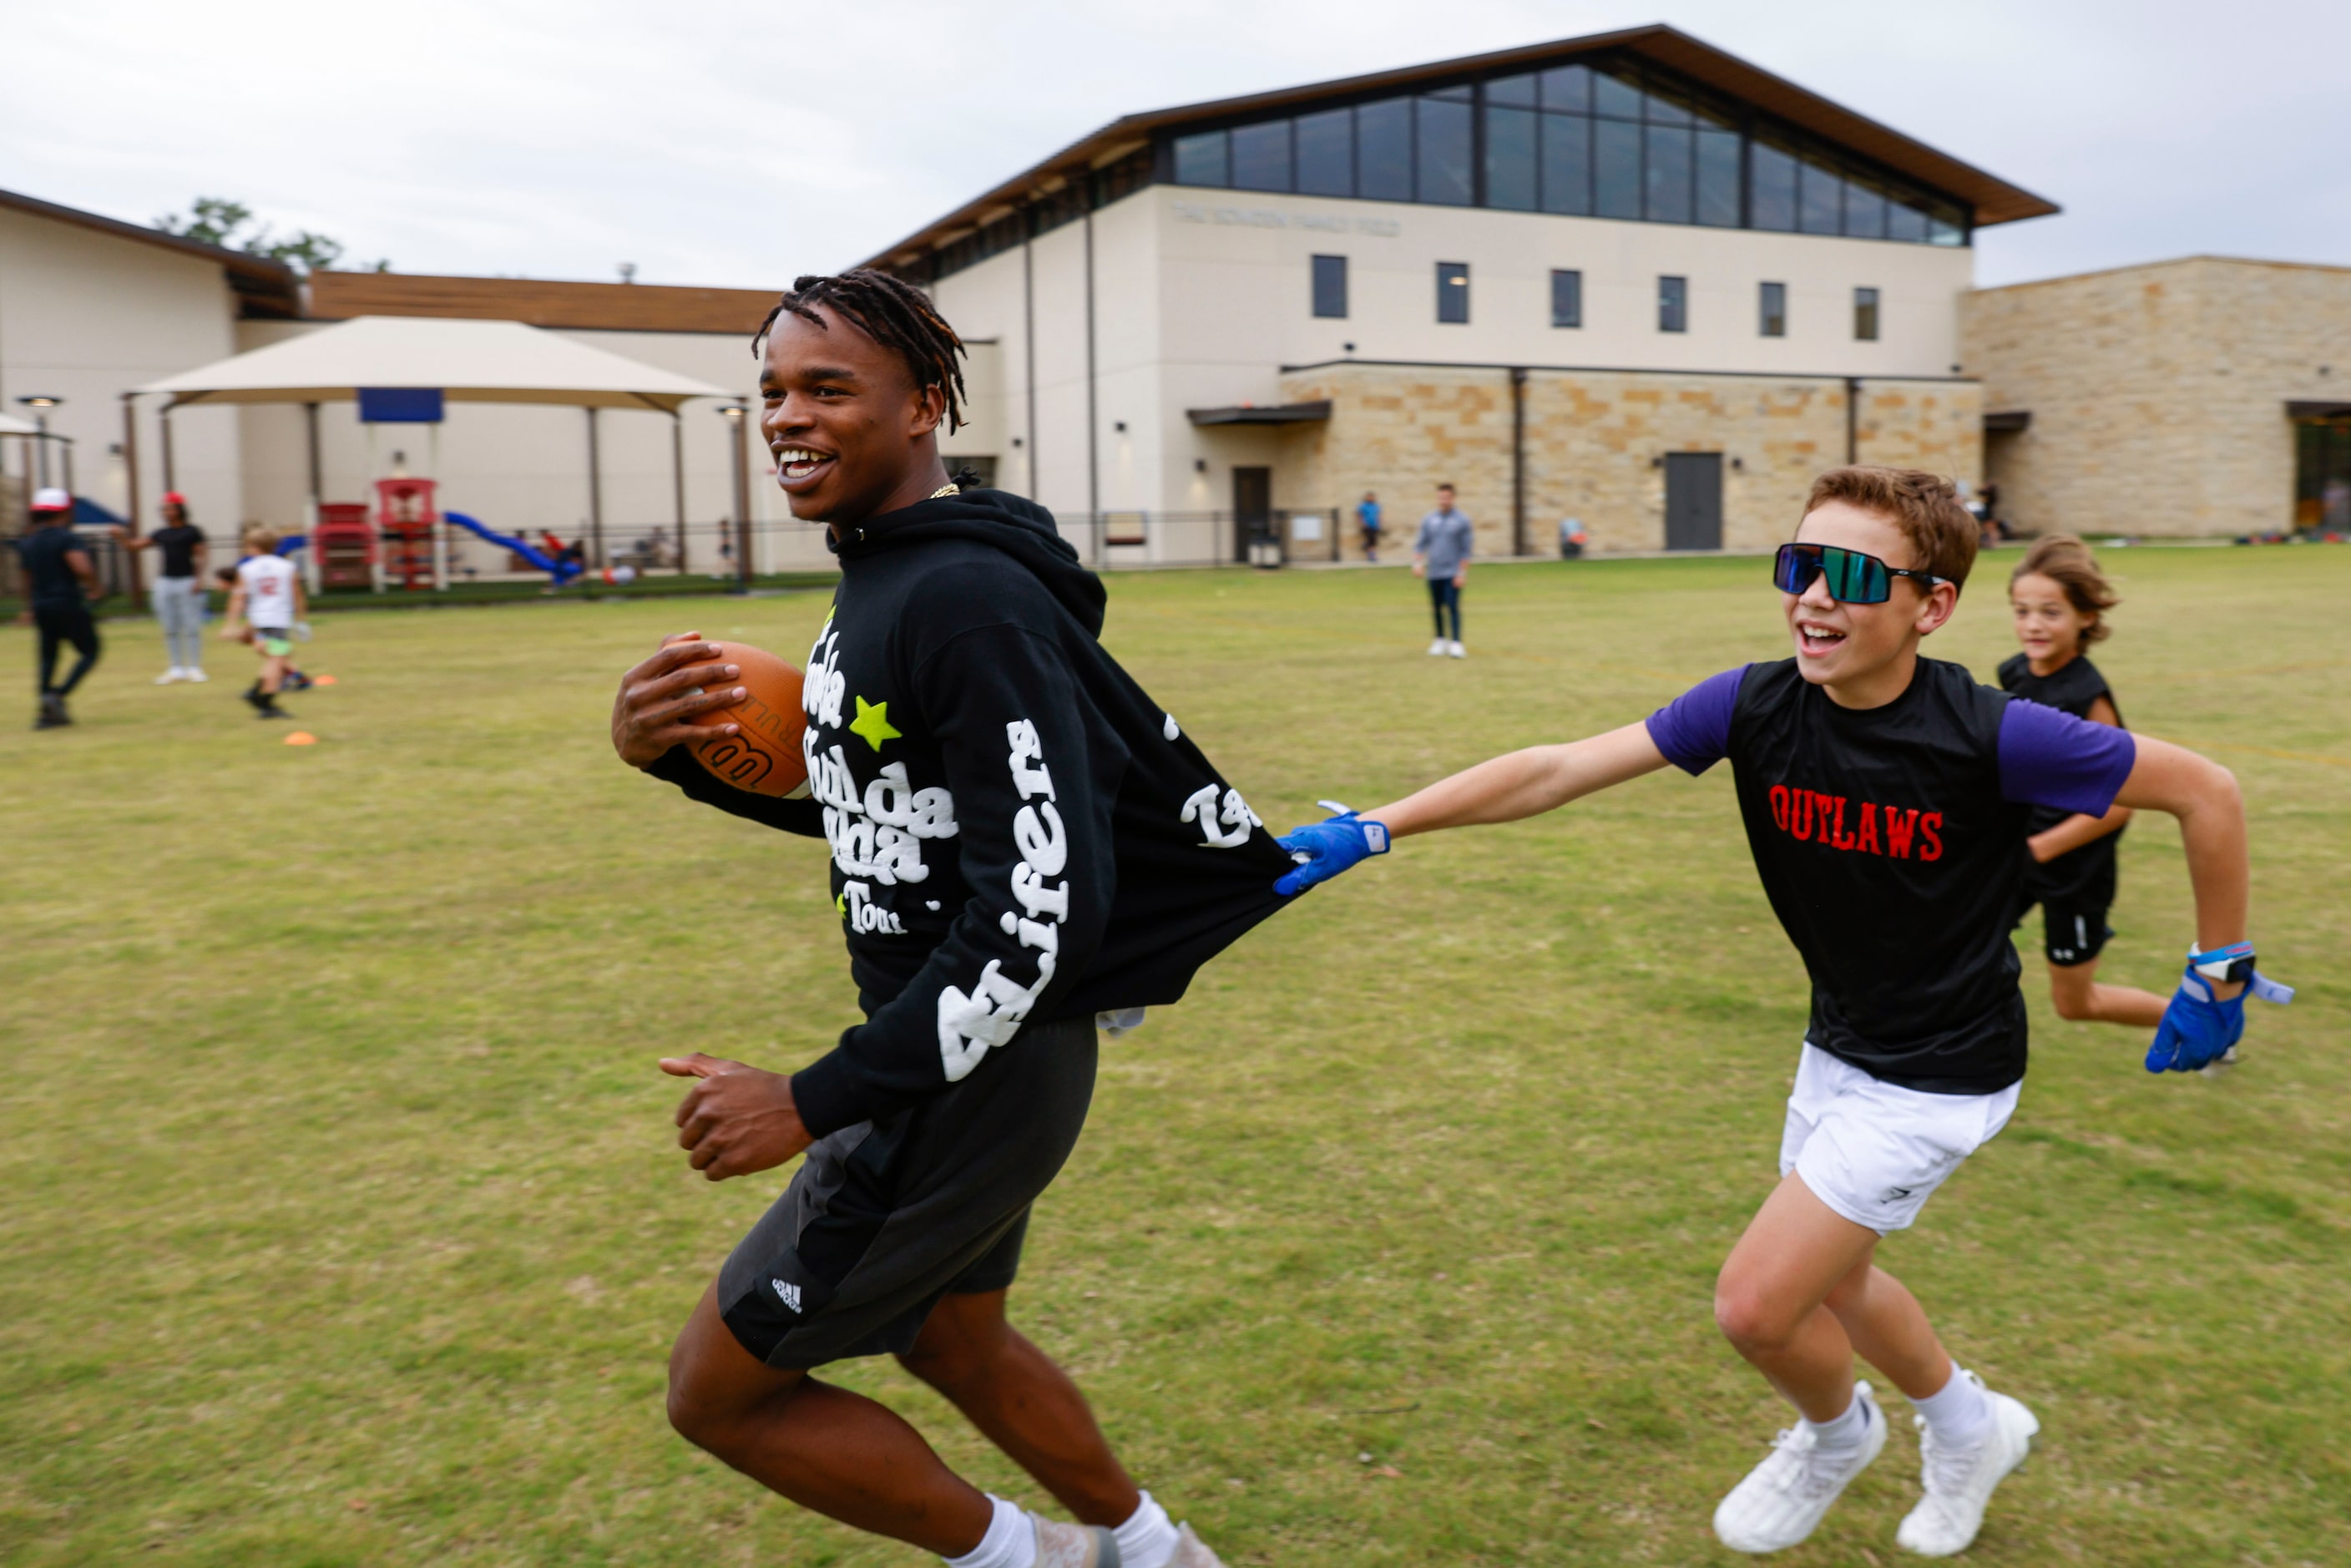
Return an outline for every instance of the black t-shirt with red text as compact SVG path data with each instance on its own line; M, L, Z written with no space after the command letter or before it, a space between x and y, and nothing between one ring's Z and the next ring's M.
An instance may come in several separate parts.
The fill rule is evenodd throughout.
M2028 1037L2016 956L2010 938L2024 862L2019 849L2033 805L2104 812L2130 770L2136 751L2126 732L2084 722L1980 685L1961 666L1921 658L1911 684L1895 701L1875 709L1845 709L1800 675L1793 660L1750 665L1707 681L1650 720L1650 732L1668 758L1694 774L1728 757L1750 848L1769 901L1804 962L1812 982L1811 1042L1881 1080L1928 1092L1993 1093L2023 1077Z

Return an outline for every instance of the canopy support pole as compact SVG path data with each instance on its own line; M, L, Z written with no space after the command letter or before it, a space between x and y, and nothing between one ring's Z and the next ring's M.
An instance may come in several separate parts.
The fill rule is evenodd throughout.
M304 553L304 569L309 594L315 599L323 586L323 567L318 532L320 518L321 482L318 402L308 402L303 404L306 430L308 486L304 514L304 530L308 542Z
M594 570L601 571L606 565L601 486L601 461L599 442L598 410L592 405L585 409L588 428L589 497L591 548L590 554Z
M436 501L433 512L432 528L434 580L435 591L446 591L450 587L449 540L444 517L445 507L438 498L438 486L441 476L438 457L440 423L435 423L428 426L428 471L435 482Z
M674 502L677 547L677 573L682 577L686 574L688 564L684 481L683 468L682 410L674 407L669 412L673 422L672 441Z
M168 492L177 489L172 434L172 413L176 402L167 402L162 411L159 421L161 433L160 443L163 489Z
M140 537L140 518L141 511L135 411L135 392L126 392L120 396L123 420L123 449L127 482L126 501L130 536L133 538ZM139 550L130 550L129 555L131 591L133 610L145 609L145 594Z

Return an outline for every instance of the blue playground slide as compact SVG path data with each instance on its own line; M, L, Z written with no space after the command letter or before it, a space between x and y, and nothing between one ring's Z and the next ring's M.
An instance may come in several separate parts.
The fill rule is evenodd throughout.
M465 528L495 545L511 551L526 559L534 567L549 574L557 587L561 587L584 570L579 562L565 560L559 561L522 538L496 532L467 515L454 511L446 511L442 514L447 522Z

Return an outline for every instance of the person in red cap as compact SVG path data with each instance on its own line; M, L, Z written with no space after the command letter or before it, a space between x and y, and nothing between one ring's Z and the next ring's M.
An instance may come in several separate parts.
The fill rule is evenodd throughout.
M154 681L158 685L208 680L201 664L204 600L202 580L206 552L206 535L189 519L185 496L173 490L162 497L160 508L165 526L142 538L127 538L123 542L131 549L153 548L160 552L161 567L151 596L166 641L169 668Z
M30 507L32 528L15 543L22 561L39 641L39 708L35 728L48 729L70 724L65 699L96 663L101 647L87 602L100 595L93 561L70 527L74 500L63 488L45 487L36 491ZM59 653L66 643L73 645L79 658L61 685L54 680Z

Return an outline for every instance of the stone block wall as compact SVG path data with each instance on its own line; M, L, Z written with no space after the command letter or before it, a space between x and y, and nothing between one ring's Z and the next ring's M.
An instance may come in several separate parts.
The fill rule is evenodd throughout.
M1757 377L1659 372L1531 371L1525 386L1526 535L1533 553L1551 553L1562 517L1578 517L1598 552L1663 549L1666 452L1718 452L1724 455L1724 546L1765 549L1789 535L1813 476L1846 460L1848 387L1843 378ZM1431 505L1436 483L1453 482L1486 554L1509 555L1511 545L1511 388L1508 371L1359 365L1322 368L1284 378L1284 402L1331 400L1332 419L1292 434L1276 474L1282 507L1350 507L1369 488L1382 496L1393 530L1406 531ZM1974 481L1980 472L1980 390L1967 382L1864 381L1854 434L1859 461L1919 466ZM1352 559L1361 549L1349 528L1344 547Z
M2136 535L2231 536L2292 526L2294 433L2284 405L2290 401L2351 401L2351 269L2202 256L1970 293L1961 299L1962 366L1983 383L1987 411L2030 413L2029 429L1991 436L1986 459L2006 517L2029 531L2113 532Z

